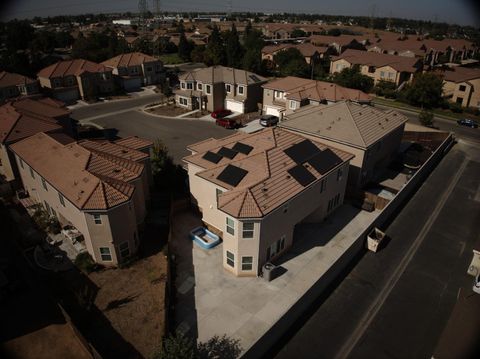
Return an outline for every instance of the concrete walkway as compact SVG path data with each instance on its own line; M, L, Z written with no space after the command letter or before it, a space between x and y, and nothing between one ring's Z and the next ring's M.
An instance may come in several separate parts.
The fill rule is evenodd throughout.
M334 215L321 224L298 225L295 234L294 245L276 264L283 267L283 274L269 283L262 278L250 277L238 278L223 270L222 263L222 244L212 250L206 251L193 244L187 233L196 226L201 225L200 219L189 212L178 213L174 218L172 248L176 256L177 266L177 277L176 282L178 301L176 305L176 328L192 335L200 341L205 341L215 335L226 335L240 340L243 350L247 350L275 324L335 263L355 241L360 233L375 219L379 212L365 212L345 204L336 211Z

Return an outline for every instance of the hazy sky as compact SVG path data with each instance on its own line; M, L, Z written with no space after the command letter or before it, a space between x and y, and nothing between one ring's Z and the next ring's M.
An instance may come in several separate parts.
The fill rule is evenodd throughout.
M376 10L374 15L382 17L395 17L444 21L451 23L465 24L479 26L479 19L478 8L474 8L475 1L457 0L370 0L366 1L354 0L249 0L231 0L232 11L287 12L297 12L344 15L370 15L374 4ZM78 14L90 12L115 12L138 11L138 0L18 0L2 0L1 15L2 19L21 18L28 18L36 16L49 16L67 14ZM229 0L160 0L162 9L166 11L205 11L226 12L229 8ZM153 10L153 0L147 0L148 8Z

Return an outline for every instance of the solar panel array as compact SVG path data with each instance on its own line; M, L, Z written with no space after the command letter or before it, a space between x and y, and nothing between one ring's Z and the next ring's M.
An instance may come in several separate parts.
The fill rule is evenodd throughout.
M328 171L342 162L342 159L336 155L333 151L329 149L324 149L326 150L320 152L310 159L308 161L310 165L316 169L319 173L323 175L328 172Z
M212 163L213 163L217 164L222 158L222 156L218 154L214 153L210 151L208 151L201 157L204 159Z
M322 151L313 143L309 140L305 140L288 148L284 151L292 160L298 164L304 163L317 154Z
M226 148L227 147L223 147L216 153L219 155L227 158L232 159L236 156L238 152L232 149Z
M253 147L249 145L239 142L238 142L231 148L234 150L243 154L248 155L253 149Z
M295 180L303 186L306 186L312 182L316 180L315 176L310 172L302 165L297 165L294 167L287 171Z
M217 179L232 186L237 186L246 175L247 175L248 171L233 165L227 165L223 171L217 176Z

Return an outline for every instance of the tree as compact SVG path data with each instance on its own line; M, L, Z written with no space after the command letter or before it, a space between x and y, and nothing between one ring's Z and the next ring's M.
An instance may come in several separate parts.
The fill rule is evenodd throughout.
M181 59L185 61L190 61L191 59L191 53L194 47L194 43L190 41L187 40L184 32L182 31L180 34L179 42L178 47L178 54Z
M230 338L225 335L221 337L216 335L210 339L206 342L200 342L197 346L197 357L200 359L212 359L216 358L229 359L234 359L238 358L242 350L240 344L239 340Z
M334 83L335 83L344 87L356 89L366 92L369 92L373 87L374 83L373 79L368 76L361 74L358 66L354 66L351 68L346 68L339 72L335 73L332 79Z
M341 30L336 28L335 28L328 30L327 35L332 36L340 36L341 34Z
M226 62L228 66L237 68L241 67L242 60L244 52L242 45L240 43L238 33L236 28L234 24L232 24L232 28L230 32L226 35Z
M411 104L415 106L424 107L428 109L438 107L442 104L443 100L442 94L443 90L443 81L441 77L432 73L423 73L416 76L412 84L403 89L403 97Z
M396 96L396 85L394 82L385 80L380 80L373 89L375 94L378 96L383 96L387 98L395 98Z
M434 115L431 111L423 110L422 110L419 115L419 120L422 125L428 127L432 127L434 123Z
M192 340L184 336L181 332L177 332L174 336L170 335L163 340L162 347L155 352L152 356L153 359L195 359L195 348Z
M306 32L300 29L295 29L291 32L290 37L294 38L301 37L305 37L307 36Z
M252 29L246 30L244 37L244 48L246 49L245 54L243 60L243 68L246 70L261 74L264 74L265 70L264 64L261 58L261 51L264 46L264 42L260 31Z
M310 68L306 62L304 57L298 49L294 48L290 48L286 50L281 51L274 55L274 63L277 65L279 73L283 76L288 76L309 77L310 72Z
M191 60L194 62L205 62L205 46L203 45L198 45L200 46L195 46L191 53Z
M208 66L217 65L224 65L226 61L226 57L225 50L222 37L221 36L218 27L214 24L207 46L206 44L205 57L205 62Z

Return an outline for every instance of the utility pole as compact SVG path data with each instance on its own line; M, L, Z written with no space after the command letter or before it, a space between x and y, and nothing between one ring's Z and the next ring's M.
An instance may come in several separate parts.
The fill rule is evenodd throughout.
M372 4L370 14L370 26L374 31L375 18L376 14L377 6L374 2L374 4Z
M147 4L146 0L139 0L138 4L139 18L139 23L140 33L145 36L146 28L146 20L148 8L147 9Z
M153 8L155 12L155 15L156 21L159 25L161 21L160 19L161 15L160 16L161 9L161 5L160 0L153 0ZM160 54L160 43L158 35L154 38L153 49L153 53L154 57L159 58ZM160 27L160 25L157 26Z

